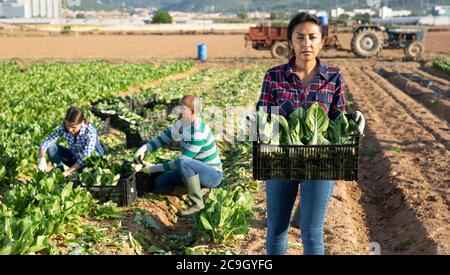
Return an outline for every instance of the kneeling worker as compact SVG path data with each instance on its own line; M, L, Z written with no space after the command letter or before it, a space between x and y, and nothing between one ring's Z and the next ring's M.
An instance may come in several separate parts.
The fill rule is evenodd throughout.
M197 115L198 98L191 95L186 95L181 99L179 107L181 111L180 118L174 125L166 130L160 135L154 138L137 150L134 159L138 162L142 160L146 152L151 152L168 145L175 140L180 140L181 146L181 156L178 158L165 163L148 166L143 168L142 172L148 174L160 172L165 172L156 178L154 184L155 188L164 193L171 193L177 185L183 185L187 188L187 192L192 204L190 208L184 211L180 211L177 215L184 216L190 216L196 214L201 211L204 207L201 187L214 188L219 186L223 177L222 163L220 159L215 140L210 129Z

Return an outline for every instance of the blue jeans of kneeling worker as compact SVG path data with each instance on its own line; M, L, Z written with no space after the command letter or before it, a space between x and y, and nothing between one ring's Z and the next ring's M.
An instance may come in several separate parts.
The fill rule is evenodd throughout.
M60 145L56 144L51 144L48 148L46 152L53 166L61 170L62 171L64 171L63 163L64 164L69 167L73 166L76 162L76 160L72 152L68 149ZM84 169L81 167L77 170L80 172Z
M212 167L198 160L186 158L181 158L176 161L177 170L171 171L166 172L156 178L154 182L154 187L159 191L163 193L170 193L174 190L175 186L184 186L183 179L189 178L197 174L198 174L200 179L200 183L202 187L213 188L219 186L223 177L223 172L217 171Z
M329 200L333 191L334 181L324 180L305 180L301 182L289 180L266 180L266 192L268 223L266 245L266 250L268 255L283 255L287 252L288 242L287 235L291 217L291 212L297 195L299 184L301 195L300 203L301 211L301 237L305 255L311 254L320 255L324 255L323 230L324 220Z

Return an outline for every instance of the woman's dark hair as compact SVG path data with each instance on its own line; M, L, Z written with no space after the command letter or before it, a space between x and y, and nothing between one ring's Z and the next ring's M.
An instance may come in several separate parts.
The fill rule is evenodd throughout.
M65 121L69 122L71 124L80 124L83 122L86 124L90 123L89 122L81 109L75 106L71 106L67 111L65 118Z
M291 45L291 42L294 30L298 25L306 22L310 22L315 24L319 26L320 28L322 39L324 38L324 33L322 29L322 27L319 20L316 16L309 14L305 12L300 12L302 13L299 13L291 19L288 25L287 35L289 48L289 59L290 59L295 56L295 54Z

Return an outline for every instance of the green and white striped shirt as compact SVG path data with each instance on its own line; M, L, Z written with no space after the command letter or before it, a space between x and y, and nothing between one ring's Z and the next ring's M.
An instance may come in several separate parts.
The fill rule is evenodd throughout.
M182 122L178 121L171 127L165 130L163 133L149 141L149 151L154 151L161 147L167 146L174 141L180 141L181 147L181 154L180 158L192 158L203 162L209 165L218 171L222 171L222 165L214 138L210 129L200 118L196 118L194 122L189 126L183 126ZM160 172L176 170L177 168L175 163L176 159L165 163L152 166L151 171L154 172Z

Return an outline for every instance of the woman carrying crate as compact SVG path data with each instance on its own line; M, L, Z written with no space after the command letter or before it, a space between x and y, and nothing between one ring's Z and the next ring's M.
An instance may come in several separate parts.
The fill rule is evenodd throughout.
M322 63L317 57L324 43L322 28L317 17L304 13L298 13L290 22L288 26L288 41L290 52L289 62L270 69L266 72L263 82L261 94L256 108L274 106L279 108L280 115L287 117L297 108L308 109L315 101L327 113L330 119L335 119L341 111L345 111L345 86L342 74L338 68ZM301 207L301 236L305 254L324 254L323 233L323 226L328 203L333 190L334 181L326 180L266 180L266 189L268 225L266 244L267 254L285 254L288 246L287 235L292 211L299 187L301 195L299 207ZM360 112L355 112L354 116L361 134L364 129L364 118Z
M146 152L152 152L163 146L167 146L175 140L181 140L181 157L166 163L148 166L143 168L142 172L149 174L161 172L165 172L155 179L154 186L160 191L164 193L169 193L173 191L176 186L186 186L188 195L193 204L188 210L177 212L181 216L190 216L198 213L204 208L202 187L210 188L214 188L220 185L223 175L222 165L213 135L210 129L197 115L199 102L192 94L182 97L179 108L179 119L173 126L138 149L135 155L135 161L140 162Z
M64 177L70 175L78 170L82 170L84 158L90 156L94 151L103 156L104 151L99 142L97 131L93 125L89 123L81 109L72 105L67 111L63 124L58 129L39 145L39 160L38 169L41 171L47 171L47 163L45 155L47 153L53 166L58 168L65 172L64 173ZM70 148L66 148L56 143L61 136L65 138ZM68 165L69 169L65 171L62 164Z

